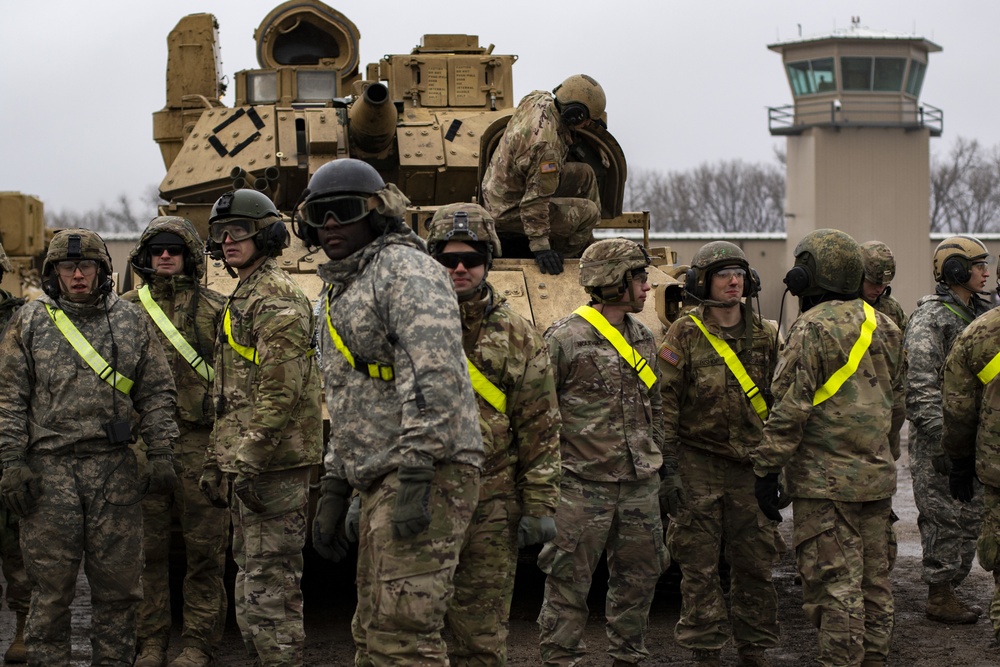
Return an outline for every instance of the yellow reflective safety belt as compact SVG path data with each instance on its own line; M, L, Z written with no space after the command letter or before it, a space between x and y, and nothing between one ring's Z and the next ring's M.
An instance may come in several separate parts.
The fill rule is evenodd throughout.
M159 305L153 298L148 285L143 285L138 291L141 302L151 317L153 321L173 346L202 378L210 382L214 379L214 370L207 362L188 342L170 320Z
M870 346L873 334L877 325L874 309L866 302L862 300L864 311L866 315L865 321L862 325L859 337L853 346L849 355L848 362L834 373L827 381L814 395L813 406L818 405L835 395L847 379L855 373L863 356Z
M337 350L340 351L352 368L366 374L370 377L387 381L393 380L394 376L394 367L391 365L387 365L374 361L359 359L362 363L363 368L358 368L355 361L355 357L347 347L333 325L330 314L330 301L328 297L326 300L326 320L331 338Z
M605 318L602 313L587 305L575 309L574 313L580 316L593 326L604 338L608 340L626 362L631 365L648 388L652 387L656 380L655 372L650 368L648 363Z
M750 401L753 408L762 421L767 421L768 411L766 403L758 388L750 377L738 357L727 342L711 334L700 320L692 314L688 316L692 319L738 381L742 389Z
M473 364L472 360L467 358L467 363L473 387L478 394L500 413L506 413L507 401L505 394L495 385Z
M53 307L46 302L45 306L51 319L74 349L94 371L98 377L125 395L129 394L134 384L132 380L119 373L112 367L105 360L66 316L61 309Z
M992 381L1000 371L1000 352L998 352L992 359L977 375L978 379L985 385Z
M252 347L244 346L238 343L233 339L230 312L228 303L227 303L223 321L225 333L229 344L235 352L249 361L256 365L260 365L259 355L256 349Z

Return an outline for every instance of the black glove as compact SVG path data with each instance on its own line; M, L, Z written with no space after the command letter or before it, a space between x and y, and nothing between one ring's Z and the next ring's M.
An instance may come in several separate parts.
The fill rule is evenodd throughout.
M256 486L256 476L249 476L241 473L237 475L234 483L233 490L236 495L250 511L259 514L263 513L267 511L267 507L260 498L257 493Z
M323 478L320 483L321 496L317 505L316 514L313 525L313 547L321 556L335 562L340 562L348 554L348 540L338 530L347 508L347 499L351 491L351 487L345 480L336 478Z
M675 471L667 471L662 474L658 495L661 516L676 516L683 503L681 476Z
M952 469L949 478L950 491L953 498L967 504L972 500L974 493L975 465L975 455L966 457L951 459L952 465Z
M174 466L173 455L160 454L148 456L149 469L147 493L157 495L165 495L174 491L179 483Z
M936 455L932 458L932 465L934 470L939 474L947 476L950 476L952 469L952 460L948 455L942 452Z
M433 466L423 466L413 467L401 466L396 473L400 483L391 517L393 537L399 540L415 536L427 529L431 521L429 505L431 486L435 471Z
M779 510L779 505L782 501L781 496L781 486L778 473L769 473L762 477L756 476L754 492L756 499L761 510L768 519L779 522L783 520Z
M543 274L548 274L557 275L562 273L564 269L563 260L560 254L552 249L547 250L542 250L534 253L536 263Z
M19 516L25 516L33 509L41 492L40 477L35 473L23 462L16 462L5 468L0 479L0 496L5 507Z
M518 528L518 547L523 548L530 545L541 544L552 541L556 536L557 532L554 518L549 516L539 517L524 515L520 520Z
M360 496L354 496L348 509L345 521L345 532L348 542L355 543L359 541L360 533L360 517L361 507Z
M228 507L228 502L222 491L222 484L223 474L218 467L205 467L199 481L199 487L202 493L215 508L224 508Z

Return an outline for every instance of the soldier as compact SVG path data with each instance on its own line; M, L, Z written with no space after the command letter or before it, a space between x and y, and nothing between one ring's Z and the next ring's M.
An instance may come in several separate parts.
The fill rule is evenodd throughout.
M103 240L91 230L67 229L52 238L42 269L44 295L21 308L13 317L0 344L0 460L3 466L0 495L8 509L21 516L21 545L32 588L32 602L25 629L28 661L31 665L69 665L71 656L70 610L81 560L90 583L92 610L92 662L96 665L128 664L135 654L137 608L142 598L142 516L139 501L143 493L167 493L177 485L171 450L179 434L173 420L176 393L168 364L153 327L136 306L120 299L113 292L111 261ZM146 443L150 474L145 485L140 480L136 457L129 445L137 432Z
M301 581L311 469L321 461L322 437L319 371L313 358L313 316L310 301L275 261L288 241L286 228L271 200L258 191L243 189L225 194L212 206L209 251L238 275L239 282L226 303L213 365L216 419L199 486L211 503L222 508L226 503L223 475L229 475L232 491L229 505L234 530L232 547L238 570L235 586L236 617L247 651L263 667L302 666L305 636L303 627Z
M162 667L165 663L172 618L168 569L172 512L179 516L187 563L183 587L183 609L182 652L169 667L201 667L211 664L213 651L221 642L228 602L223 583L226 549L229 537L229 513L223 508L213 506L199 490L199 481L214 419L211 390L214 371L208 360L214 360L216 333L221 323L225 297L200 285L205 271L203 244L192 223L181 217L154 217L130 255L130 264L144 284L121 297L140 306L154 325L174 376L178 399L175 418L181 434L173 452L181 486L172 494L148 495L142 500L145 566L142 574L144 594L138 617L138 640L140 651L134 667Z
M605 93L599 83L587 75L573 75L554 89L553 94L543 91L532 91L520 101L491 159L482 183L482 198L486 209L495 218L498 231L524 233L528 238L529 247L542 273L557 274L563 272L563 257L577 257L593 240L592 229L599 223L601 208L597 182L592 167L582 162L567 162L567 156L574 139L574 132L595 123L603 123L606 101Z
M339 537L351 486L360 491L358 605L352 627L359 666L399 664L448 665L447 649L441 635L460 550L479 497L479 478L484 456L476 403L463 350L458 305L446 270L426 253L425 244L401 222L407 201L394 185L386 185L374 168L358 159L338 159L320 167L310 180L304 207L304 224L295 231L311 247L321 247L330 260L318 269L326 285L322 296L321 357L331 429L312 540L320 554L338 561L346 553Z
M608 553L609 580L606 610L609 651L616 667L638 664L649 655L645 645L649 609L658 577L668 564L657 498L661 465L662 411L659 380L649 362L657 352L651 331L633 316L642 310L650 287L646 270L651 260L641 245L619 238L599 241L585 251L580 261L580 282L592 300L552 325L545 333L554 369L562 419L561 446L563 473L555 539L543 546L537 565L547 574L543 603L539 615L541 657L545 665L577 666L586 654L582 638L588 615L587 599L593 573L605 548Z
M884 667L893 625L893 599L889 579L887 525L896 483L895 459L899 457L898 433L903 421L901 333L891 320L858 297L863 275L861 248L850 236L837 230L819 229L805 236L795 248L795 265L784 278L790 292L800 298L801 314L791 327L779 357L772 387L775 399L759 446L749 452L756 473L755 494L765 515L780 522L781 487L778 480L782 467L794 513L793 541L802 582L803 610L819 631L818 666Z
M490 215L477 204L453 204L438 209L430 223L427 241L433 257L448 270L458 299L462 320L463 344L476 393L486 457L478 504L467 532L454 579L455 593L446 618L457 643L449 651L451 665L506 665L506 642L518 547L548 542L555 536L554 514L559 501L560 458L558 433L561 419L546 345L531 323L514 312L486 279L494 257L500 256L501 248Z
M891 294L891 282L895 276L896 264L891 249L884 243L880 241L868 241L861 244L864 270L864 278L861 292L862 298L880 312L890 317L901 331L905 330L907 322L907 317L900 303Z
M982 494L978 494L969 505L952 499L949 487L950 460L941 447L943 413L941 387L945 359L959 333L972 321L992 306L981 296L989 276L990 255L981 241L969 236L954 236L944 240L936 248L933 257L933 273L937 284L935 293L921 298L911 316L905 333L904 348L907 364L907 415L910 421L909 448L912 479L923 553L923 579L930 587L925 615L931 620L948 624L977 622L980 612L961 601L953 591L967 576L972 566L982 510Z
M754 496L755 479L748 454L761 440L777 353L778 338L776 325L754 316L748 300L756 293L748 261L740 247L725 241L713 241L698 249L687 274L686 292L702 304L673 323L658 354L664 417L664 471L661 497L672 518L667 533L668 549L681 568L682 611L674 633L679 645L693 651L696 665L719 666L722 647L729 638L726 607L718 570L721 545L731 569L732 632L742 667L767 667L764 651L778 644L777 597L772 580L772 567L777 557L775 524L761 513ZM679 503L673 502L683 487Z
M24 627L30 602L31 586L25 571L20 545L19 517L0 504L0 558L2 558L2 571L7 584L7 603L10 610L15 612L16 618L15 636L4 654L4 661L8 663L22 663L26 661L24 638ZM0 288L0 335L5 330L6 325L25 301ZM0 244L0 282L5 272L13 272L14 268Z
M1000 430L996 408L998 404L997 391L1000 386L995 380L1000 366L1000 310L994 309L978 318L958 335L946 360L943 378L943 428L942 447L951 460L950 491L953 498L967 504L976 496L977 478L982 482L984 511L977 547L977 554L980 566L993 573L995 584L989 615L994 634L1000 641L1000 439Z

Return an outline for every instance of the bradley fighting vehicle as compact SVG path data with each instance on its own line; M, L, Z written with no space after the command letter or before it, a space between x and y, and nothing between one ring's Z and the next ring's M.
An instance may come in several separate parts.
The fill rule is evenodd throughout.
M4 272L1 287L17 297L32 299L42 294L40 275L42 262L48 243L53 231L46 232L44 220L44 210L42 202L36 197L18 192L0 192L0 241L13 270Z
M168 37L167 106L154 114L154 138L159 145L168 172L160 185L163 215L181 215L193 221L205 239L210 208L220 195L235 188L254 188L268 195L283 214L289 217L314 171L330 160L349 157L364 160L376 168L387 182L394 182L413 203L407 218L414 231L426 235L425 224L439 205L476 200L480 179L515 107L511 70L517 56L493 54L493 46L482 48L476 35L428 33L410 53L387 56L359 70L359 29L345 15L316 0L290 0L273 9L261 22L254 34L259 67L235 73L235 106L223 106L217 21L210 13L184 16ZM505 243L503 258L496 260L489 279L514 308L542 330L583 302L584 294L577 281L576 260L567 260L567 270L559 276L542 275L529 255L512 259ZM571 159L589 162L601 182L602 227L642 230L648 247L649 213L622 213L627 162L619 145L609 131L595 125L579 133ZM676 314L681 284L658 267L668 270L675 261L668 249L657 249L651 274L657 308L643 314L645 322L657 333ZM295 237L278 262L314 298L322 286L314 269L326 260L322 252L310 254ZM209 268L209 284L224 294L234 287L219 261Z

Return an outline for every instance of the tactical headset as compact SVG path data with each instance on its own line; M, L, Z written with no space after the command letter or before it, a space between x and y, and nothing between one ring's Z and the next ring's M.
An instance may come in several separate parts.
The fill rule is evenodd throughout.
M57 301L61 296L61 290L59 282L58 271L55 266L55 262L52 261L49 275L43 277L43 292L52 299ZM103 295L109 294L113 291L114 283L110 275L105 269L102 261L98 261L98 282L97 289ZM73 234L68 239L66 260L82 260L82 240L79 235ZM110 264L110 253L102 238L106 255Z
M972 279L971 267L973 262L961 255L951 255L942 263L942 274L948 282L959 285L963 285Z
M737 265L746 272L741 298L749 298L755 296L760 292L761 287L759 275L755 269L750 269L748 263L739 259L733 259L711 269L703 269L695 267L688 268L685 274L685 283L684 288L687 293L700 301L704 301L709 298L708 282L713 274L725 266Z
M791 294L797 297L801 296L815 287L814 274L814 260L811 254L807 254L806 264L797 264L785 274L783 282Z
M572 127L578 126L590 118L589 110L584 104L576 102L571 102L564 105L558 104L561 119L567 124Z

